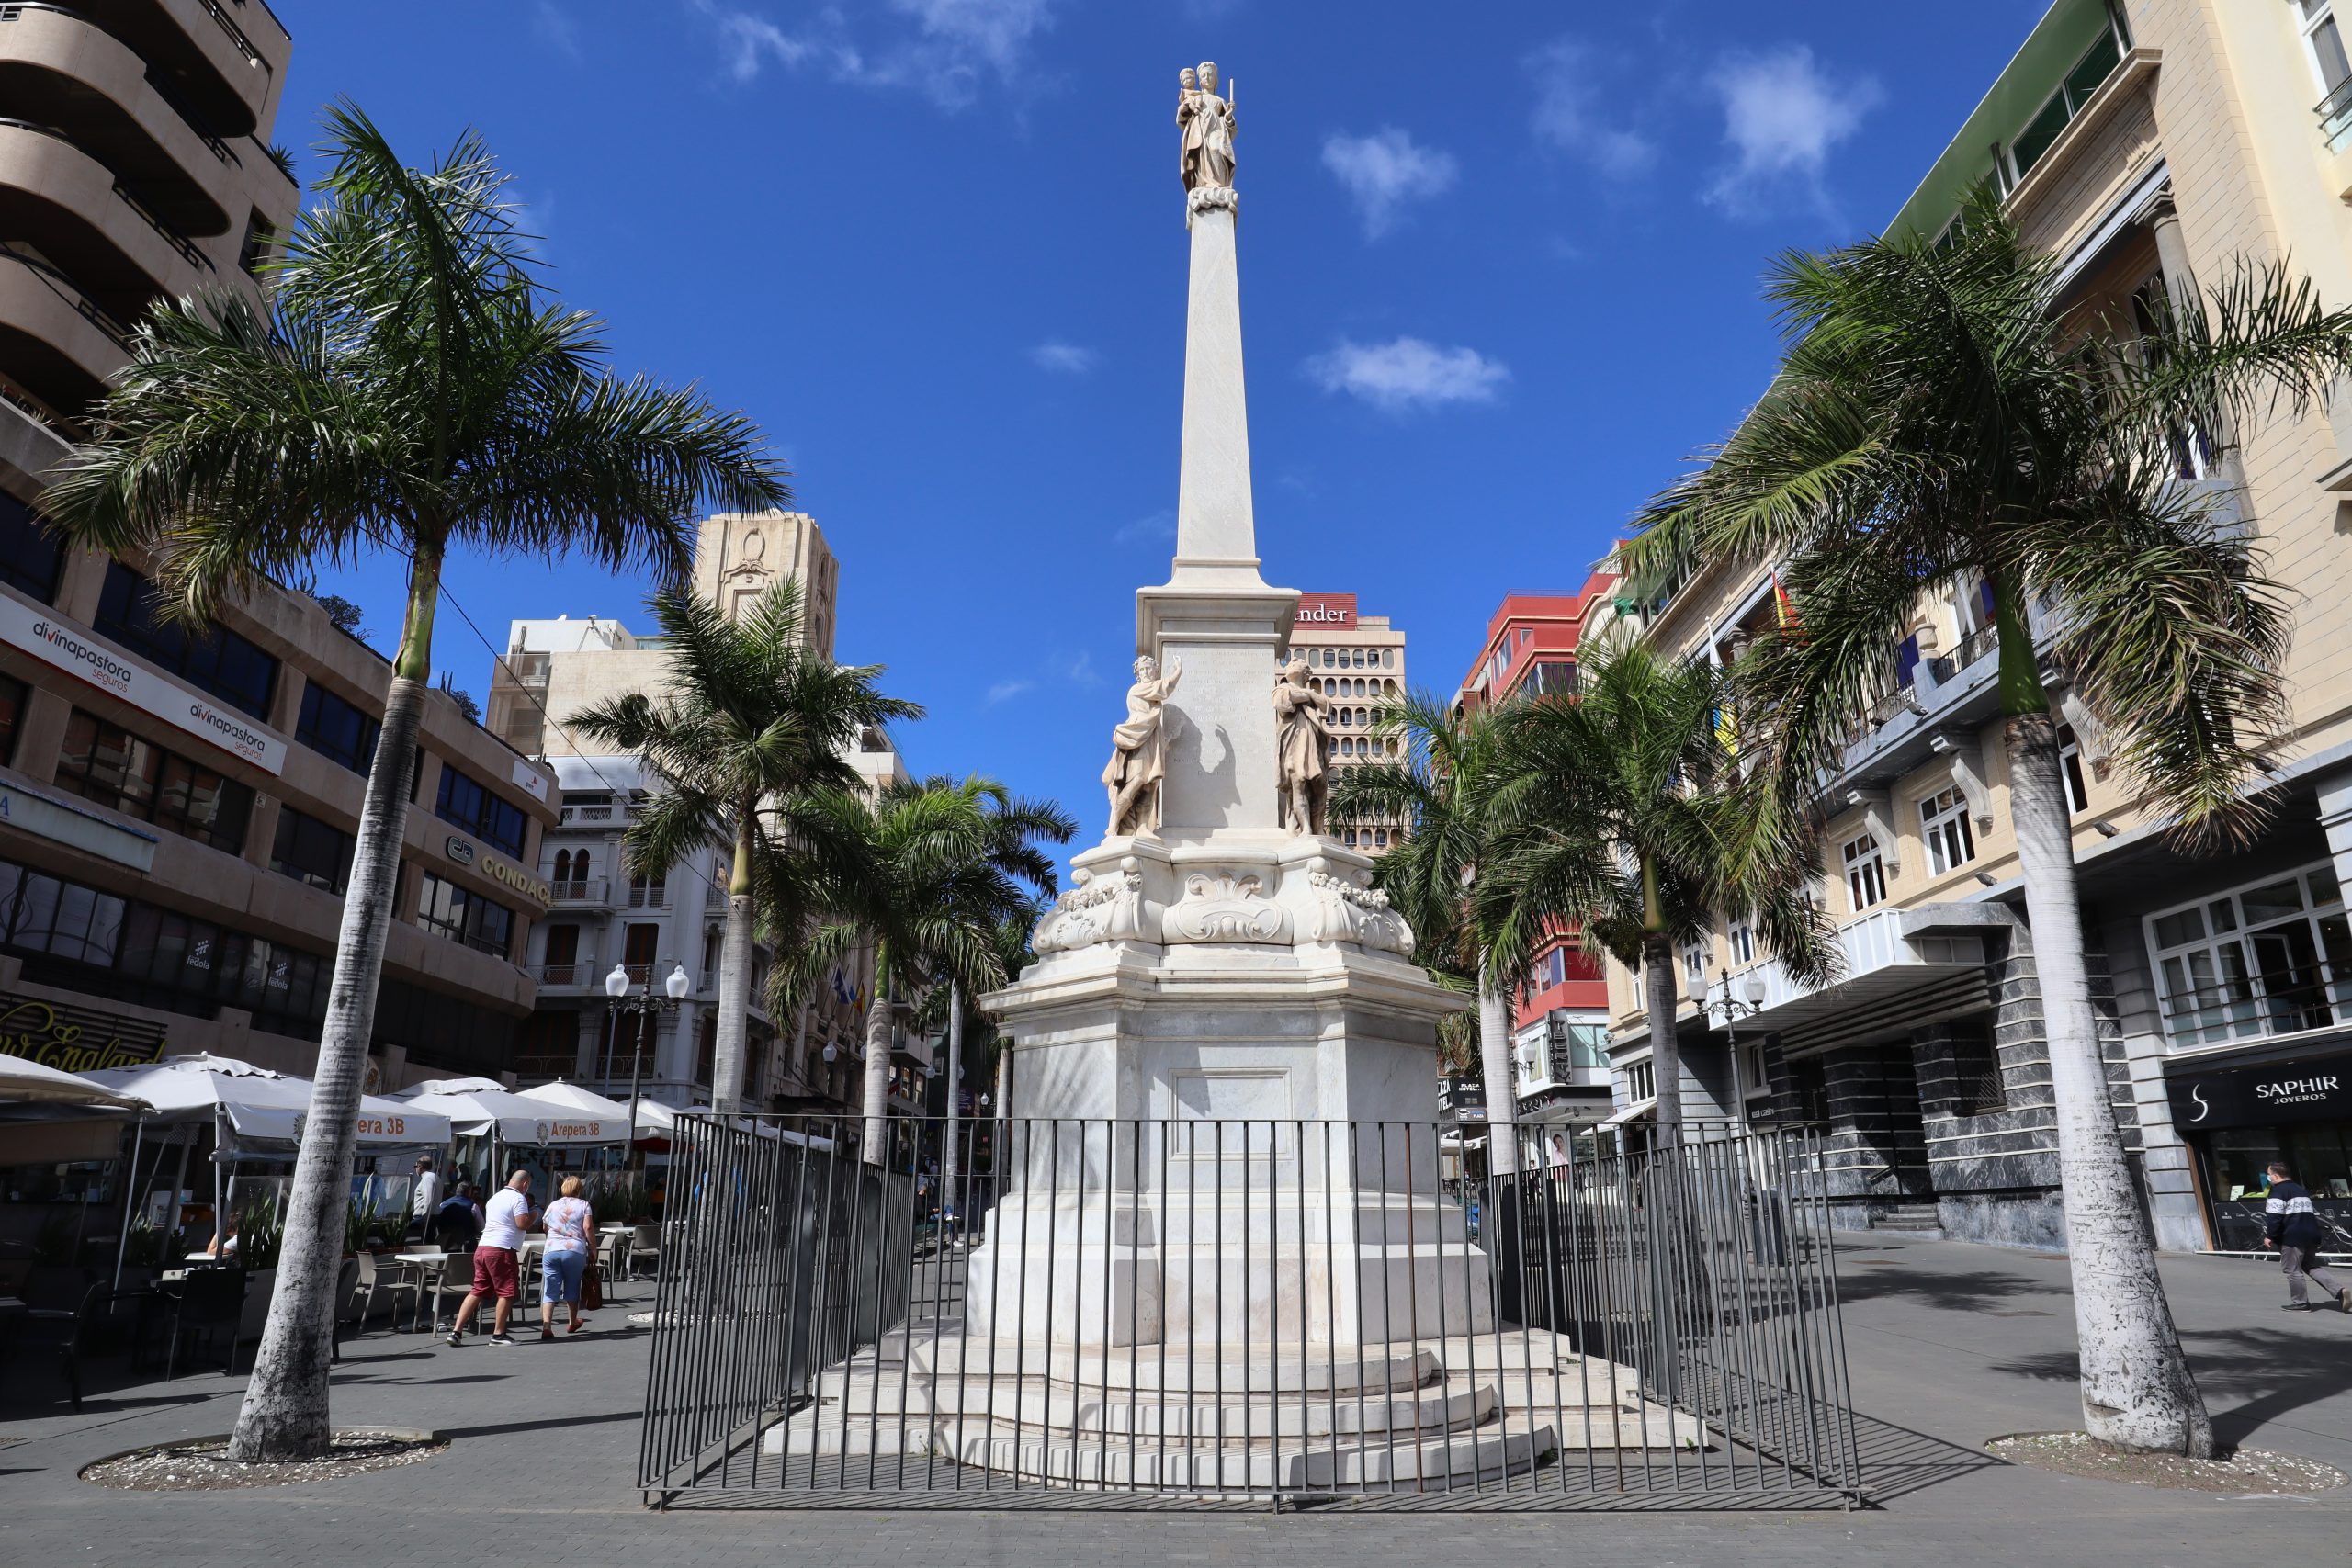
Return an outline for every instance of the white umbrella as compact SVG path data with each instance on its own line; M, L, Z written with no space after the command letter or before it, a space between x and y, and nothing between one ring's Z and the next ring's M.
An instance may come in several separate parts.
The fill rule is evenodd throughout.
M147 1100L95 1083L86 1078L18 1056L0 1053L0 1102L70 1106L141 1111L152 1109Z
M574 1084L560 1079L545 1084L515 1091L519 1098L543 1100L565 1112L576 1112L628 1122L628 1109L626 1103L615 1100Z
M311 1079L261 1067L232 1058L193 1053L136 1066L94 1070L80 1077L104 1089L141 1099L153 1107L159 1122L169 1123L222 1116L239 1144L298 1145L315 1087ZM375 1148L440 1145L448 1142L451 1129L447 1117L382 1097L363 1096L356 1121L358 1143Z
M390 1098L398 1103L446 1117L460 1137L494 1134L500 1143L510 1145L548 1147L622 1144L629 1140L627 1112L616 1107L617 1115L579 1110L517 1093L488 1078L473 1077L425 1081Z

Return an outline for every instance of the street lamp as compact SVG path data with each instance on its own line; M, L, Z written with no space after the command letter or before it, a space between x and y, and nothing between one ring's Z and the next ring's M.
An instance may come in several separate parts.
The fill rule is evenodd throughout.
M1726 966L1719 970L1724 997L1718 1005L1723 1010L1735 1096L1735 1117L1742 1133L1748 1131L1747 1090L1736 1033L1736 1019L1742 1011L1751 1017L1763 1011L1768 988L1760 976L1750 973L1742 988L1746 1002L1734 999L1730 972Z
M654 997L650 984L639 986L636 996L629 996L632 982L625 964L617 962L602 982L607 998L608 1029L616 1035L620 1015L632 1014L632 1074L629 1101L629 1138L635 1143L641 1081L641 1052L644 1023L648 1015L673 1016L693 985L680 963L673 962L673 969L662 982L665 996Z

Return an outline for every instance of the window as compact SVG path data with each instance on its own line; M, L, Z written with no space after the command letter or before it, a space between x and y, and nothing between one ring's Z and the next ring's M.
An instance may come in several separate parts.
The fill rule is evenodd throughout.
M1693 988L1704 986L1706 950L1703 942L1684 947L1681 955L1684 981Z
M1883 853L1875 837L1869 833L1864 833L1843 844L1841 851L1851 910L1857 914L1869 909L1886 898Z
M364 774L370 770L380 722L315 681L307 682L300 704L296 735L306 746L351 771Z
M1896 683L1899 689L1910 689L1916 684L1917 671L1922 657L1918 634L1915 632L1906 637L1897 648L1895 657Z
M1521 688L1528 694L1536 696L1574 695L1577 687L1576 664L1573 660L1539 660L1531 668Z
M503 959L510 952L514 925L514 913L508 908L429 873L422 874L417 922L424 930Z
M24 683L0 675L0 765L13 762L16 735L21 722L30 689Z
M44 521L25 502L0 491L0 579L46 604L53 601L62 570L63 547L49 532Z
M553 985L588 984L597 978L588 971L593 967L582 959L580 944L581 927L570 924L557 924L548 927L541 976L543 983Z
M628 902L631 908L662 908L667 906L666 872L649 878L641 874L632 875L629 880Z
M94 628L164 669L254 717L266 721L279 662L251 641L217 625L200 633L161 618L145 579L119 561L110 562Z
M1626 1070L1627 1093L1629 1104L1655 1099L1656 1095L1654 1064L1647 1059L1630 1065Z
M2025 177L2056 142L2064 130L2121 62L2121 43L2111 27L2097 40L2073 68L2057 91L2018 134L2008 151L2009 165L2006 172L2012 186Z
M445 759L442 765L435 815L514 857L523 855L527 820L521 809L489 790Z
M1815 1122L1828 1122L1831 1119L1831 1108L1824 1058L1818 1055L1786 1062L1785 1069L1795 1103L1795 1111L1800 1120Z
M1973 861L1975 852L1966 801L1956 784L1922 800L1919 808L1933 874L1942 874Z
M1990 1014L1959 1021L1951 1025L1951 1044L1954 1068L1953 1113L1963 1117L1996 1114L2009 1109Z
M280 811L272 854L272 870L329 893L341 894L346 890L356 842L355 837L288 806Z
M1728 943L1731 962L1735 964L1745 965L1753 962L1755 950L1754 931L1750 923L1744 920L1732 925L1728 933Z
M2331 97L2352 78L2352 62L2334 15L2332 0L2298 0L2301 27L2319 89L2324 97Z
M2071 726L2061 726L2059 732L2061 772L2071 814L2081 814L2088 809L2087 791L2080 756L2080 747L2075 731Z
M2147 928L2170 1039L2177 1048L2352 1022L2352 938L2331 863L2324 863L2292 875L2149 917Z
M60 789L232 854L242 853L254 797L251 788L151 743L78 708L69 719L55 781Z
M318 1038L332 972L332 960L134 900L126 900L0 861L0 944L25 959L25 976L35 983L102 993L119 1001L198 1017L212 1017L225 1005L247 1010L256 1029L298 1038Z

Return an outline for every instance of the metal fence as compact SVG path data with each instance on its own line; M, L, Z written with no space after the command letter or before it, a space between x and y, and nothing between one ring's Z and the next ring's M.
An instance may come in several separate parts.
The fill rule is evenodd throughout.
M855 1122L788 1122L783 1137L683 1116L673 1148L639 1478L650 1502L799 1506L1284 1506L1532 1508L1851 1505L1861 1488L1837 1303L1835 1260L1813 1129L1693 1125L1672 1142L1618 1148L1606 1135L1523 1174L1448 1177L1438 1124L1283 1120L961 1120L954 1182L940 1175L948 1122L894 1118L890 1170L859 1160Z

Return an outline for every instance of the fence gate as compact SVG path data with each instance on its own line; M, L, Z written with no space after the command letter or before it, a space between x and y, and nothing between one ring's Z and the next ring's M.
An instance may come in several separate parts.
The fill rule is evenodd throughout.
M753 1132L687 1115L673 1142L639 1477L649 1502L798 1506L1544 1508L1852 1505L1861 1487L1815 1130L1696 1124L1645 1147L1583 1146L1539 1170L1441 1180L1439 1125L1389 1122L892 1119L889 1168L861 1160L854 1121L807 1119Z

